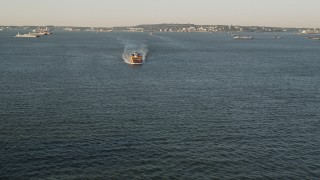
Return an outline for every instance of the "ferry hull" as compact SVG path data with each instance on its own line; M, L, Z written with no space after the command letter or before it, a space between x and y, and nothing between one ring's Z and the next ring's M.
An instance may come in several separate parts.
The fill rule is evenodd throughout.
M144 63L140 62L142 63L135 63L131 62L128 64L135 65L142 65Z

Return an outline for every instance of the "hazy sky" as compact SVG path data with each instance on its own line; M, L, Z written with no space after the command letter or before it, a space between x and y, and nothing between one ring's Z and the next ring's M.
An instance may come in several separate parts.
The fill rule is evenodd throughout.
M249 25L272 26L301 27L313 27L320 28L320 0L0 0L0 25L59 25L82 26L117 26L146 24L169 23L188 23L199 24Z

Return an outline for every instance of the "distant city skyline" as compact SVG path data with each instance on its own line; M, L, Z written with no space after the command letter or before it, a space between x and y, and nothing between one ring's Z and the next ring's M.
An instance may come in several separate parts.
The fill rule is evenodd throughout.
M320 28L320 14L318 8L320 5L320 0L270 0L266 1L252 0L162 0L155 1L147 0L110 0L106 1L100 0L92 0L88 1L80 0L30 0L26 1L16 0L2 0L0 8L0 25L8 26L13 25L21 26L28 25L78 26L101 27L126 26L144 24L175 23L214 24L232 25L255 26L292 27Z

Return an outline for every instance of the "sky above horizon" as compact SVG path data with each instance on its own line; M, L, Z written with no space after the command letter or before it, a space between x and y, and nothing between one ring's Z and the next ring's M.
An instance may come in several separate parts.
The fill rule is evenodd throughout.
M1 0L0 7L0 25L32 25L79 26L97 26L104 27L121 26L145 24L172 23L183 23L221 25L267 26L320 28L320 0L222 0L49 0Z

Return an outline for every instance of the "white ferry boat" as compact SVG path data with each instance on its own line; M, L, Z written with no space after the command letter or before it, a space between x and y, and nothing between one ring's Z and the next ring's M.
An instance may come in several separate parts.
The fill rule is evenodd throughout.
M139 52L134 52L134 53L130 55L130 64L142 64L143 62L142 54L138 53Z
M14 37L22 37L31 38L35 38L40 37L40 35L28 32L30 33L26 34L19 34L19 33Z
M253 37L251 36L241 36L237 35L232 38L237 39L253 39Z

